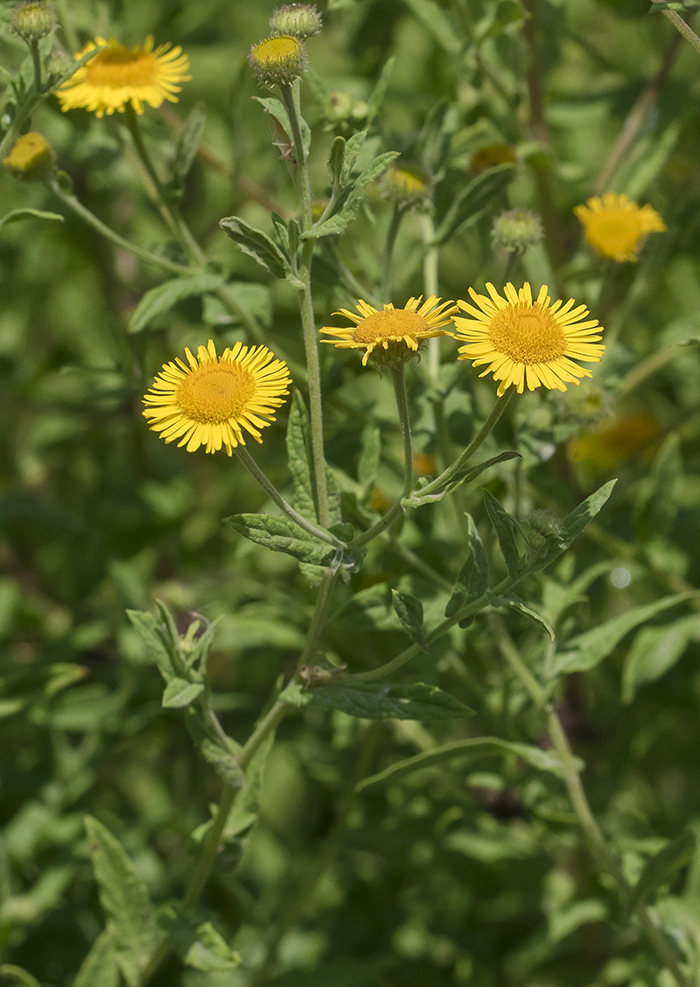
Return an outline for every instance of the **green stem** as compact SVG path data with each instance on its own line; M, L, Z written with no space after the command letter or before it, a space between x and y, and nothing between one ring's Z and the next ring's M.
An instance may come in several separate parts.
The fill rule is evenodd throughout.
M526 688L535 705L542 708L547 700L547 693L544 687L539 683L523 660L517 648L506 630L500 617L496 615L492 623L502 653L507 662Z
M315 238L305 239L302 249L298 274L301 284L298 293L307 367L307 383L309 392L311 441L319 522L328 527L330 519L325 456L323 444L323 422L320 366L317 334L313 309L311 274ZM300 96L299 79L292 85L280 85L281 94L290 122L297 166L297 173L302 203L302 232L308 232L312 225L312 201L307 159L305 152L301 127Z
M511 385L498 399L487 419L477 435L458 458L439 476L424 488L422 492L429 492L438 485L442 486L451 480L454 475L458 473L489 435L506 409L512 399L516 389Z
M38 104L42 101L43 96L31 90L25 98L24 103L20 105L17 109L15 117L0 143L0 161L4 158L11 149L16 141L24 124Z
M330 533L316 526L301 515L289 504L283 498L265 474L255 462L244 446L240 445L234 450L239 460L255 479L273 501L288 518L309 534L341 550L346 547L344 543Z
M319 590L311 623L307 635L303 651L298 663L303 664L313 660L317 654L320 639L325 623L334 585L338 575L338 570L325 569Z
M33 65L34 77L34 87L37 94L42 94L42 72L41 59L38 41L32 41L29 45Z
M405 368L403 364L396 366L392 364L390 368L396 399L397 409L400 425L403 445L404 463L404 484L403 497L409 496L413 487L413 456L411 427L405 378Z
M72 194L66 192L58 183L54 177L48 181L48 188L70 209L102 235L120 247L149 262L171 272L179 274L190 274L195 273L193 269L156 254L127 240L106 225L100 220Z
M680 16L675 11L669 10L663 10L661 11L680 33L692 46L700 55L700 38ZM652 0L652 2L659 2L659 0Z
M404 209L397 205L394 208L387 233L384 252L384 257L382 283L382 298L385 303L391 302L392 294L392 274L393 254L396 240L398 233L404 214Z
M208 263L208 258L193 236L178 209L168 201L168 194L157 172L144 142L137 115L131 104L127 102L125 115L127 126L132 137L137 154L154 186L158 201L158 205L164 219L193 261L202 267Z

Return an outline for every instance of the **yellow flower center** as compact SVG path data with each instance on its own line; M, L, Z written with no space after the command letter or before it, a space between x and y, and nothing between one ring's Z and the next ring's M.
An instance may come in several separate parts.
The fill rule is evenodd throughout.
M604 212L594 213L587 221L587 231L589 239L592 243L610 254L620 254L635 250L642 233L638 216L638 212L627 209L608 208Z
M291 59L298 57L301 47L299 42L296 38L289 36L273 37L255 47L254 58L263 66L273 66Z
M509 357L516 362L526 364L546 363L561 357L566 349L566 339L562 329L548 309L526 303L519 303L500 310L492 319L487 333L496 351Z
M256 387L255 379L248 369L232 362L220 362L216 364L199 366L177 387L176 402L182 412L194 421L211 424L224 422L234 418L239 418L244 411L248 402L255 393Z
M112 88L139 87L151 85L158 75L158 59L154 54L144 52L142 48L130 48L118 44L110 45L100 52L86 64L87 80L92 85Z
M354 335L356 342L365 343L372 343L391 338L400 338L404 336L413 336L426 329L427 325L425 318L416 312L409 311L402 309L384 309L368 316L357 325Z

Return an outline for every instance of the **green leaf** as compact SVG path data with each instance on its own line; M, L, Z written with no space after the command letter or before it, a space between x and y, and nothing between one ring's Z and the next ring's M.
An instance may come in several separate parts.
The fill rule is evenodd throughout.
M110 925L98 936L84 960L71 987L119 987L120 979L119 966L117 962L117 955Z
M118 840L95 818L86 815L85 823L96 880L99 886L100 902L109 920L119 965L129 987L139 987L141 973L148 961L159 938L155 914L146 886L137 875L129 858Z
M368 116L369 121L373 120L378 113L387 91L394 65L396 60L395 56L391 56L384 65L382 69L378 80L368 98L367 103L369 111Z
M361 437L361 451L358 464L358 481L369 495L375 484L379 467L381 451L381 431L376 425L370 424L363 429Z
M600 511L609 498L617 481L615 478L605 484L585 500L561 522L560 535L550 546L537 568L542 569L549 565L571 545L574 540Z
M677 662L686 650L690 641L700 639L700 614L680 619L669 625L642 629L636 636L625 658L622 675L622 702L628 704L632 701L639 685L657 680Z
M64 216L53 212L40 210L27 207L23 207L11 211L0 219L0 227L27 219L36 218L61 222L65 221Z
M337 136L332 143L328 160L328 171L331 182L334 187L341 183L345 161L345 150L346 140L341 136Z
M553 675L590 670L611 653L622 638L631 630L662 612L690 599L697 597L700 593L696 591L683 593L661 599L649 604L636 607L574 638L569 644L569 650L554 657L552 669Z
M217 326L244 323L247 317L254 317L266 328L271 327L273 313L271 292L268 286L252 282L230 281L224 285L224 290L229 302L227 305L218 295L208 295L204 296L203 319L207 324Z
M505 560L508 571L511 578L516 578L521 569L520 553L517 546L516 535L520 530L518 523L512 516L507 513L500 503L487 489L482 491L487 512L496 532L500 548Z
M145 645L148 658L156 664L166 681L176 674L177 660L177 654L172 641L165 628L152 613L145 611L126 610L127 615L134 629Z
M274 742L275 731L272 731L261 745L248 765L242 785L236 796L224 830L224 839L229 841L240 837L254 825L258 818L260 798L262 792L265 768L269 754Z
M341 177L341 184L344 185L348 180L367 139L368 133L366 129L353 135L346 140L345 147L344 162Z
M276 551L288 554L301 561L315 565L327 566L337 559L337 549L327 543L312 537L286 517L250 513L246 514L233 515L224 519L226 523L240 534L252 541Z
M454 200L436 231L433 243L437 245L444 243L452 237L458 230L463 229L475 222L491 205L493 200L502 195L515 174L514 165L507 163L491 168L472 180Z
M222 743L216 743L205 737L198 742L199 749L209 764L211 764L223 780L234 787L240 787L244 779L244 774L236 757L234 749L226 749Z
M514 451L506 451L488 460L472 466L466 465L444 478L444 474L431 481L426 479L424 483L417 486L411 495L402 499L402 507L416 508L426 504L438 502L446 495L461 485L471 482L487 469L502 462L517 458L521 455Z
M263 106L266 111L278 122L288 139L290 146L294 147L294 140L293 133L288 114L286 109L281 101L273 97L262 97L254 96L253 98ZM305 158L308 157L310 147L311 135L310 129L306 121L301 116L300 121L303 149Z
M306 518L317 519L318 515L312 471L312 452L309 416L304 399L300 392L295 388L292 393L292 400L290 409L286 439L289 469L292 477L294 488L293 507Z
M175 677L168 681L162 699L162 706L165 708L182 708L187 706L197 698L204 690L204 685L201 683L193 683L183 679Z
M128 327L128 332L134 334L142 331L155 317L168 311L175 305L186 298L205 294L222 287L226 281L223 275L205 273L191 276L190 275L170 280L146 292L132 315Z
M40 982L29 973L22 968L18 966L10 964L3 964L0 968L0 975L12 980L14 983L22 985L22 987L41 987Z
M494 737L482 737L457 741L435 748L396 763L378 774L365 778L357 787L357 791L376 784L396 780L417 770L439 764L457 758L470 758L489 755L515 755L536 769L554 774L560 777L564 777L564 768L558 756L552 752L543 750L536 746L502 740Z
M418 644L424 651L428 650L424 626L423 606L420 600L410 594L392 590L392 598L393 606L403 628L414 643Z
M197 929L198 939L192 945L183 959L186 965L205 972L221 971L236 969L241 963L240 955L229 948L224 939L210 923L206 922Z
M360 174L350 186L346 187L338 198L333 211L329 217L313 226L310 230L301 234L301 239L319 238L340 233L353 221L359 209L364 188L383 173L399 155L399 152L387 152L374 159L368 167ZM346 165L348 149L350 140L346 146Z
M459 719L470 715L472 711L458 700L437 687L424 684L406 685L346 682L317 687L310 691L310 703L326 709L336 709L358 718L371 719L434 720Z
M489 602L492 607L507 607L525 616L529 619L537 624L546 631L552 641L555 641L555 632L548 620L527 604L514 593L507 593L500 595L489 595Z
M485 594L488 587L488 564L482 541L472 517L466 513L468 526L467 543L467 557L459 572L449 601L445 610L445 616L450 617L463 607Z
M633 912L639 905L643 904L658 887L669 882L680 868L684 867L692 858L695 848L695 835L690 831L686 831L652 857L646 864L630 896L629 909Z
M290 270L286 259L277 245L263 232L250 225L238 217L232 216L220 220L219 224L229 237L234 240L242 251L252 257L275 277L279 279L285 279Z
M175 143L175 152L172 164L173 175L181 182L186 178L192 166L199 148L206 124L206 105L202 102L197 102L193 107L188 115L182 132Z
M460 38L460 33L446 15L443 9L433 0L404 0L404 2L424 28L429 32L446 52L451 55L458 55L462 49L462 42Z

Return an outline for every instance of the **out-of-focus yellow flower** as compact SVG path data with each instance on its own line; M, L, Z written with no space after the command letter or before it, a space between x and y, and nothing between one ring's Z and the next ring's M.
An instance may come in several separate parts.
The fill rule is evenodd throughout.
M485 146L477 150L472 156L470 164L473 171L477 172L481 172L498 165L509 163L515 163L516 159L513 149L510 145L503 143Z
M143 114L143 103L157 109L164 101L177 102L179 98L174 94L181 91L180 82L190 80L188 58L179 46L171 49L168 43L153 50L153 38L149 36L143 45L131 48L98 36L94 42L89 42L74 57L79 59L97 47L106 46L85 64L78 68L74 74L57 92L63 111L78 108L84 108L95 113L98 118L118 112L123 112L129 103L138 114Z
M423 476L433 475L435 472L435 457L430 454L414 452L413 461L414 470L418 475Z
M625 261L636 261L640 250L650 232L664 232L667 228L658 212L649 205L641 207L636 203L628 200L624 194L607 193L603 196L588 199L585 205L576 206L574 212L584 228L586 240L597 253L621 263Z
M47 140L39 132L29 132L18 139L10 152L3 160L4 167L15 177L23 181L42 181L49 177L54 168L54 161L51 148Z
M567 446L568 458L575 463L580 463L596 471L605 471L611 469L648 445L660 432L660 424L653 416L645 413L631 413L620 416L611 422L596 430L582 435L570 441Z

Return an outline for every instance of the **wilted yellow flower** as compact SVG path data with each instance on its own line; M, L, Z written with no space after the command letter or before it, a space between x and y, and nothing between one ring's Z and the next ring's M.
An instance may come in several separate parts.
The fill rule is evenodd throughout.
M664 232L667 228L659 214L649 204L641 207L634 202L628 200L624 194L607 193L602 197L595 197L588 199L585 205L576 206L574 212L584 228L586 240L596 252L618 262L638 260L638 253L650 232Z
M3 166L17 178L24 181L42 181L49 177L54 167L54 162L51 148L47 140L39 132L30 132L18 138L10 152L3 160Z
M390 303L384 305L382 310L378 310L363 300L358 300L357 306L358 316L345 308L336 313L348 317L354 324L345 328L324 327L320 331L337 338L321 340L341 348L359 348L365 350L362 361L364 366L374 352L374 359L381 363L404 362L417 353L421 340L447 334L441 327L449 323L451 314L457 310L451 301L440 304L440 299L432 294L421 306L422 296L410 298L404 308L397 309Z
M243 428L258 442L262 441L260 430L276 419L272 411L284 403L291 380L286 362L276 359L266 346L247 347L238 342L218 357L214 342L209 339L207 347L199 346L196 359L187 347L185 352L189 366L179 359L164 365L144 399L146 407L142 414L152 423L149 428L160 433L167 443L179 439L178 446L186 446L189 453L204 445L208 454L225 447L229 457L238 445L245 445Z
M511 282L504 287L505 298L499 295L492 283L485 284L491 298L477 294L471 287L468 292L478 308L460 299L456 304L473 318L452 317L456 328L455 338L467 342L459 350L459 359L471 359L474 367L489 364L480 377L492 372L495 380L500 381L498 392L499 397L513 384L521 394L526 384L530 391L542 386L566 392L566 383L579 383L578 378L592 376L590 371L579 366L570 358L599 363L605 347L598 343L602 329L597 320L582 321L589 313L584 304L574 308L574 300L551 303L547 286L542 287L537 298L533 303L530 285L527 281L518 293Z
M85 64L77 69L75 73L57 92L63 111L78 108L86 108L98 117L124 111L129 102L138 115L143 113L143 102L156 109L165 101L178 102L176 94L182 90L178 83L190 80L188 57L183 54L180 46L170 49L170 44L164 44L153 51L153 38L149 36L143 45L131 48L98 36L94 42L89 42L74 57L78 60L98 46L106 46Z

